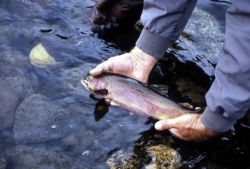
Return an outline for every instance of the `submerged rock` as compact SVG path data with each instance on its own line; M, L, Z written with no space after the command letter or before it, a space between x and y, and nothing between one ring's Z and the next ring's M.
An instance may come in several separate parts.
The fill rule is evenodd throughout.
M170 143L171 140L163 134L156 134L154 130L149 130L142 133L141 137L136 141L134 142L134 146L127 149L122 149L114 151L112 153L106 162L107 165L112 169L132 169L136 168L141 169L141 168L146 169L168 169L177 168L181 167L181 157L179 153L175 149L171 148Z
M81 129L71 134L63 139L62 141L65 146L70 148L74 151L78 153L82 153L86 151L94 142L95 138L95 136L94 132L85 128L81 128Z
M172 148L168 146L159 144L160 145L150 146L147 149L147 151L152 161L147 166L146 164L145 169L176 169L181 167L181 157L179 153L175 150Z
M185 78L181 79L181 78L177 80L176 84L177 90L180 94L182 98L186 98L189 102L195 105L204 107L206 104L205 97L204 97L206 92L207 92L206 88L203 87L194 83L191 79Z
M57 139L65 136L72 132L76 126L75 122L69 112L67 112L61 107L52 101L48 98L42 95L37 94L33 94L25 99L18 107L16 112L14 124L14 135L17 142L22 143L31 143L44 142L53 139Z
M190 62L195 64L198 68L203 70L208 76L214 76L214 70L216 65L224 43L224 33L221 31L220 26L216 19L212 15L205 11L195 8L183 32L180 36L171 47L167 50L163 60L170 58L169 54L180 61L184 63ZM137 30L141 30L143 27L139 21L135 26ZM163 67L162 69L167 69Z
M141 168L141 161L137 155L132 151L118 150L118 151L112 154L106 162L107 166L109 166L110 169L130 169Z
M7 167L7 162L5 158L1 158L0 156L0 169L6 169Z
M43 146L38 147L26 146L17 146L15 153L12 160L14 161L14 168L17 169L46 169L79 169L79 165L77 168L76 162L77 160L73 157L64 153L58 148L54 148L54 147L50 148L42 147Z
M131 27L140 17L142 11L143 5L143 0L137 0L129 1L131 0L111 1L107 1L103 0L105 1L97 1L96 5L92 8L92 10L90 14L90 20L94 23L93 26L93 31L97 32L100 31L114 31L118 29L127 29Z
M0 77L0 81L9 87L17 95L19 99L22 99L34 93L33 88L33 82L36 87L37 84L35 83L38 83L37 80L32 77L28 78L24 76L19 75L17 76L10 76Z
M189 61L196 63L198 67L202 69L210 76L214 76L214 67L217 62L219 56L223 46L224 42L224 35L220 29L220 25L212 15L202 10L195 8L182 34L173 46L168 52L172 53L179 59L184 62Z
M15 114L15 110L18 104L18 97L14 91L1 81L0 84L0 120L0 130L8 128L12 126Z
M160 144L156 145L148 145L145 150L147 151L143 152L139 152L142 154L140 154L135 150L119 150L113 153L106 162L110 169L121 169L119 168L126 169L144 168L147 169L176 169L181 167L181 157L179 153L172 148L166 145Z

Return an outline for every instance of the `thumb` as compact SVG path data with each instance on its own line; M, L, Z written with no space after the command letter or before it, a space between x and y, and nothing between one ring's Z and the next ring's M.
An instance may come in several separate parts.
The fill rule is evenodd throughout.
M112 63L111 65L110 61L106 61L100 64L95 68L90 71L90 73L92 76L96 76L103 73L104 72L111 71L112 69Z
M158 130L164 130L168 129L175 128L177 127L176 122L174 119L169 119L167 120L161 120L155 123L155 129Z

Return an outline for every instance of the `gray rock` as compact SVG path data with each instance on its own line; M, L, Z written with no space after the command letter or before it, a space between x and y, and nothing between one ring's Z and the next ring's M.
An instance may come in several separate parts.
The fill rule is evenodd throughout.
M1 55L0 62L0 82L4 83L6 85L10 88L18 95L19 99L22 99L33 93L33 86L37 86L38 82L38 80L34 73L28 70L30 67L29 63L26 57L21 52L16 49L11 48L11 47L6 44L2 44L4 45L0 45L0 57Z
M42 142L47 141L53 139L57 139L65 136L72 132L76 126L76 121L72 118L71 114L62 109L63 108L52 101L48 98L42 95L34 94L24 100L18 107L16 113L14 124L14 136L17 142L22 143L31 143Z
M15 110L18 104L18 98L15 92L5 84L0 81L0 117L0 130L8 128L12 126L14 118L15 112Z
M151 169L176 169L181 167L181 157L179 153L177 151L170 147L166 145L159 144L157 145L149 145L144 148L146 148L146 152L140 152L144 154L143 156L139 154L135 151L133 149L125 150L122 149L112 153L112 154L108 159L106 162L107 166L111 169L121 169L119 168L128 169L140 168Z
M33 79L29 79L23 76L9 76L7 77L0 77L0 81L10 88L11 88L13 92L15 92L18 97L19 98L21 99L32 94L33 93L33 89L31 81Z
M73 148L75 152L82 153L85 151L87 151L87 147L88 149L94 142L96 137L93 131L89 130L85 128L81 128L81 129L73 133L66 137L62 140L64 145L68 147Z
M128 151L122 150L118 150L111 155L106 162L107 166L111 169L121 169L119 168L128 169L141 168L142 163L142 159L141 159L131 150L126 150Z
M14 164L14 168L19 169L69 169L73 169L84 168L82 167L77 167L76 161L72 156L68 155L63 152L58 148L54 147L50 148L44 147L18 146L16 149L15 154L13 157Z
M0 156L1 158L1 153L5 154L4 153L4 150L7 148L9 147L5 145L10 145L10 146L14 144L15 144L13 132L11 131L13 131L12 128L7 128L9 129L1 130L0 133Z
M206 72L210 76L214 74L214 64L216 64L224 43L224 35L220 29L220 25L212 15L202 10L195 8L195 9L188 22L184 30L184 32L181 36L176 42L177 49L170 49L170 52L173 52L176 57L181 60L194 62Z
M25 66L27 67L28 60L27 62L26 56L24 56L21 52L16 49L14 49L6 43L2 43L0 46L0 55L2 56L0 60L0 62L1 68L0 66L1 75L10 73L10 71L17 73L23 72L23 70L22 69L18 70L15 70L19 68L17 67ZM2 67L5 65L9 67L10 68L6 70L6 67ZM13 65L16 68L14 69L13 70ZM1 26L0 24L1 28L3 28L2 25ZM3 36L5 36L4 34ZM3 30L4 32L4 29Z
M145 169L176 169L181 167L182 165L181 161L181 157L179 153L174 149L166 145L160 144L156 145L153 145L146 148L146 150L148 154L151 158L151 163L145 165Z
M0 158L0 169L6 169L7 165L7 162L5 158Z

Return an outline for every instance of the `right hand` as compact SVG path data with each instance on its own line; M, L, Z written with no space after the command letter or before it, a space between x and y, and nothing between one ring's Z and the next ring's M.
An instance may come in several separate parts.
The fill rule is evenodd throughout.
M149 74L157 61L158 60L154 57L144 52L140 49L136 47L130 52L118 56L112 57L106 61L98 65L97 67L90 71L91 76L96 76L103 73L104 72L111 72L117 74L123 75L134 79L144 83L147 83Z

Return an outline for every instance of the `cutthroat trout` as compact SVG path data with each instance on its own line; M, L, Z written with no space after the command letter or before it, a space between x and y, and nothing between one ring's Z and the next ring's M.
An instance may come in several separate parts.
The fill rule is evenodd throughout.
M105 74L95 77L88 74L80 81L89 91L98 96L104 98L108 99L124 108L141 115L145 115L150 116L159 120L162 120L179 116L186 113L194 113L195 111L188 110L183 108L179 105L172 101L156 93L140 84L136 81L131 79L112 74Z

